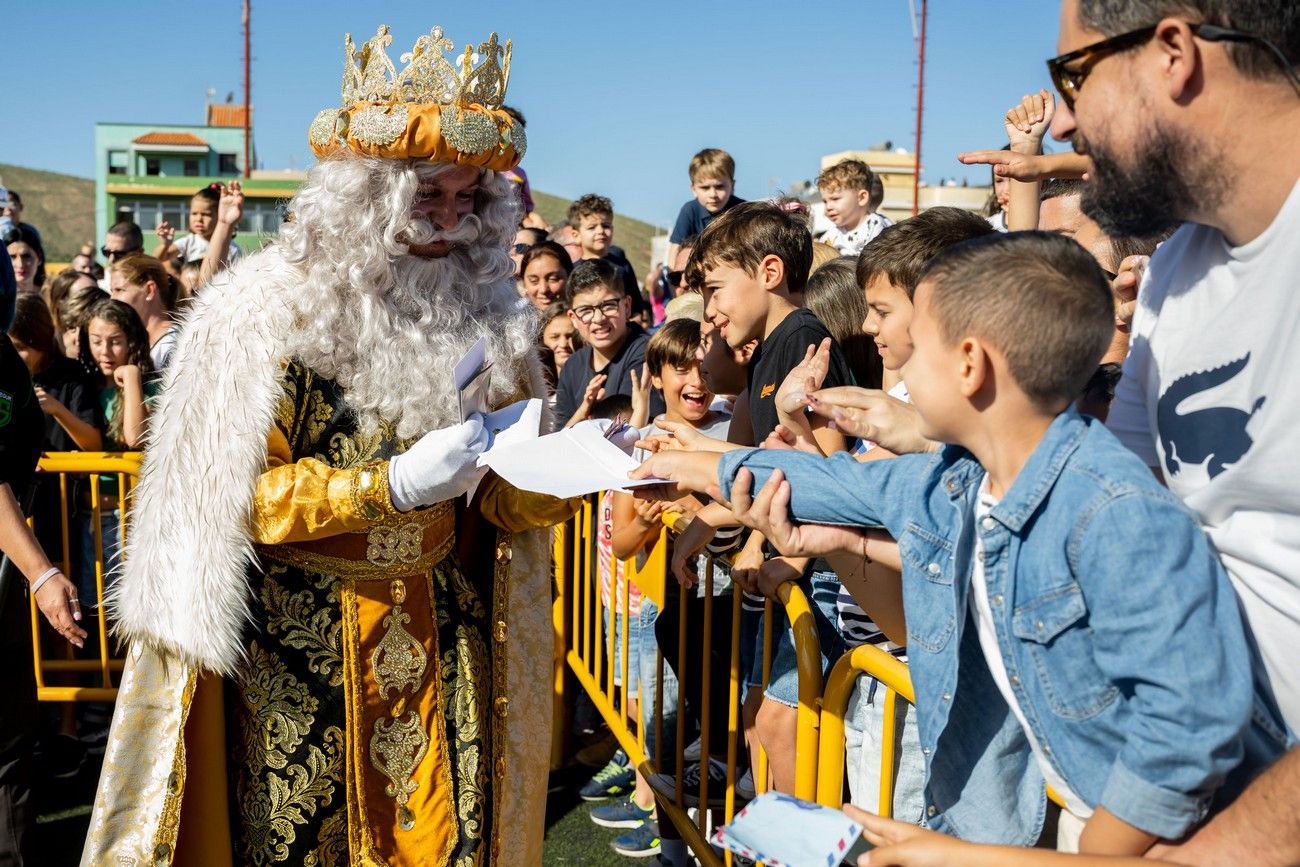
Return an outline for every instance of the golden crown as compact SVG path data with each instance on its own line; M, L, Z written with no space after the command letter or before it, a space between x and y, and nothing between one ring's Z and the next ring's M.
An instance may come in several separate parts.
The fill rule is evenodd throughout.
M512 44L508 39L502 47L495 32L476 48L468 43L453 64L447 54L456 47L439 26L417 39L411 51L399 55L404 67L398 72L387 52L392 42L389 25L381 25L374 36L357 49L350 33L345 38L346 55L341 92L341 108L322 111L312 123L308 138L318 157L324 157L346 146L358 153L400 159L428 159L502 170L516 166L527 148L523 127L501 109L508 84Z

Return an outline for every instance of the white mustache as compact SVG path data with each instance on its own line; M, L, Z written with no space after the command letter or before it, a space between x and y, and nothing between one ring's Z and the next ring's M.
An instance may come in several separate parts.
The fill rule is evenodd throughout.
M467 243L477 240L481 231L481 220L476 214L468 214L456 226L448 230L436 230L432 222L424 217L413 217L403 231L399 234L399 238L410 245L424 245L437 242L446 242L454 244Z

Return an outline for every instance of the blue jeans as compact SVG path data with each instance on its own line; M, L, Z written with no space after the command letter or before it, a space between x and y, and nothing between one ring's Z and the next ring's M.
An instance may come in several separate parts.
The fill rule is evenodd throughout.
M612 658L614 686L622 686L622 638L625 616L622 612L615 613L609 608L603 609L605 629L602 641L608 642L611 630L610 623L613 618L613 653ZM638 684L640 667L639 662L641 642L640 631L640 621L639 616L633 618L631 628L628 635L628 695L634 697ZM609 645L603 644L602 649L607 650Z
M846 773L853 805L874 813L878 811L881 776L881 754L886 688L872 676L860 676L845 711ZM900 697L895 704L893 817L906 823L919 824L923 821L925 765L919 741L915 709Z
M823 679L827 676L831 668L845 652L846 646L836 624L836 603L841 584L834 572L813 572L798 583L808 597L819 644ZM777 623L774 623L774 655L765 697L789 707L798 707L798 674L793 631L781 610L779 624L781 628L778 638ZM761 676L761 651L762 631L760 627L756 639L756 667Z

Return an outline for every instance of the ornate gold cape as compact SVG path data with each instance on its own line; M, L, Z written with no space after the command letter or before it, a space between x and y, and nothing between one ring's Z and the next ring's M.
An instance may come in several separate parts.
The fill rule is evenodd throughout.
M280 393L284 335L295 326L283 297L300 283L301 276L271 248L219 276L194 305L182 331L152 423L150 440L131 515L123 568L107 603L129 650L82 862L86 865L226 864L230 862L221 676L232 674L241 654L240 637L248 617L246 568L253 559L252 508L257 480L267 466L267 443ZM496 588L520 604L496 603L506 635L499 672L509 698L495 709L505 723L493 792L494 829L510 828L509 858L515 863L540 863L549 752L551 660L549 557L544 533L524 524L500 528L495 552ZM527 386L536 395L543 387L534 363ZM491 849L494 862L501 843L495 829ZM552 520L566 516L558 507Z

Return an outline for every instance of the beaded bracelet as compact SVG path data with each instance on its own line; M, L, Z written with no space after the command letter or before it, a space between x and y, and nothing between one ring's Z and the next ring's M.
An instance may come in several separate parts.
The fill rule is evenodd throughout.
M30 593L34 597L48 580L55 575L62 571L57 567L52 567L33 582Z

